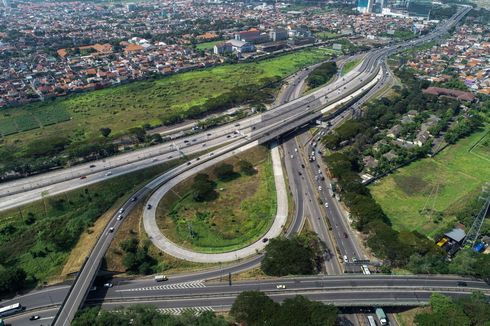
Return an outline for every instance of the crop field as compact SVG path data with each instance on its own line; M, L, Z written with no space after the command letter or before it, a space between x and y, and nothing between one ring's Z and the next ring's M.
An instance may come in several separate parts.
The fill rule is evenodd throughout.
M246 85L261 83L264 78L275 77L284 77L306 66L330 57L330 52L325 49L309 49L257 62L224 65L216 67L162 77L155 80L139 81L120 86L70 96L43 103L35 103L24 106L0 110L0 131L4 139L3 146L14 145L20 150L34 140L48 139L61 133L70 139L78 141L90 140L100 137L99 129L105 127L112 128L112 135L119 135L134 127L139 127L144 124L159 125L162 118L178 115L195 105L203 104L210 98L218 96L236 87L246 87Z
M182 246L203 252L224 252L238 249L258 240L268 229L273 222L276 211L276 200L275 187L270 156L264 147L251 150L241 156L253 163L257 170L257 174L250 176L242 175L235 179L227 182L217 181L216 191L218 192L218 198L208 202L196 202L192 197L192 178L174 188L171 194L164 197L158 207L157 222L164 234L176 243ZM228 163L233 164L233 160Z
M381 206L392 222L395 229L400 230L414 230L431 237L450 228L456 220L456 213L465 207L466 203L478 196L484 183L490 181L490 167L489 128L485 130L474 134L445 149L433 158L425 158L400 169L393 174L382 179L370 187L372 195Z

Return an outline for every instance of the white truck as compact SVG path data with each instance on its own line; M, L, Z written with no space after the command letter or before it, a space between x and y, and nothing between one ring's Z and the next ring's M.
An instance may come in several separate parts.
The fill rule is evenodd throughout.
M382 308L376 308L375 312L379 320L381 325L384 326L384 325L388 325L388 321L387 317Z

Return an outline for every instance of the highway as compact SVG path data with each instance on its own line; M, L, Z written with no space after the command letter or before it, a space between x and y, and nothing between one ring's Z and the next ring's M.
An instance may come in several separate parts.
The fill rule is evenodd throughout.
M266 142L292 130L300 127L321 116L321 111L327 108L335 109L332 105L356 92L368 91L362 88L379 74L379 65L384 57L394 52L441 35L446 30L442 28L432 35L424 36L419 40L403 46L398 45L371 52L365 59L362 64L345 76L345 80L338 80L324 88L273 109L260 115L249 118L232 126L219 127L220 132L213 131L213 135L207 136L206 132L190 140L180 140L185 144L196 139L195 143L209 141L211 136L226 142L232 137L224 136L221 132L238 135L234 141L214 152L214 157L209 153L174 169L152 181L137 193L138 198L151 191L180 174L210 160L255 142L260 143ZM116 232L118 225L114 216L108 224L104 232L89 256L66 298L58 317L54 322L55 325L68 325L84 300L85 296L100 265L101 260L110 244L114 233L108 231L113 226ZM3 197L9 200L13 198L20 198L20 202L32 201L42 195L44 188L69 182L74 187L80 186L75 182L81 182L79 178L57 182L58 172L66 179L65 171L50 173L51 181L45 180L47 176L39 176L40 180L35 189L27 191L30 195L23 198L21 192ZM129 201L124 204L123 208L127 211L133 207L138 201ZM151 151L163 149L150 147L147 159L153 160ZM22 184L11 184L11 192L20 188ZM15 199L2 207L17 205ZM140 155L141 160L141 153L131 153L132 157ZM463 14L459 14L451 22L456 21ZM102 171L96 173L102 173L109 169L103 167ZM400 292L402 297L407 291ZM87 179L92 179L92 175L88 175ZM4 185L0 191L6 191ZM279 297L286 294L278 293ZM192 289L192 296L196 289ZM447 23L444 28L449 28ZM231 294L228 300L232 300Z
M461 18L470 9L465 9L456 15L450 20L437 29L435 33L423 36L418 41L411 41L405 45L396 45L374 51L358 66L341 79L312 93L289 102L248 120L254 120L254 124L244 128L242 123L236 123L235 127L243 128L235 132L244 135L242 139L217 151L214 157L206 155L192 161L185 165L178 167L159 177L142 190L143 193L148 192L182 173L208 161L254 142L263 143L301 126L318 117L328 109L335 110L335 103L342 101L353 94L366 91L363 87L368 84L379 75L380 65L384 58L388 55L395 52L438 37ZM83 302L89 287L100 265L102 258L111 242L114 234L109 233L98 240L94 249L88 258L88 263L84 265L73 285L54 323L56 325L68 325ZM113 217L106 229L107 231L111 223L116 232L118 225Z
M370 307L374 304L390 306L414 306L427 303L432 292L439 292L454 296L471 293L471 291L480 290L490 297L490 287L484 281L447 276L406 276L354 275L297 277L275 279L234 282L230 285L226 282L200 281L183 281L170 277L168 282L157 282L153 280L115 281L113 288L101 288L90 293L87 299L87 304L99 304L108 309L140 303L149 303L161 308L196 308L209 307L216 311L229 309L236 295L243 291L259 290L279 301L300 294L312 299L334 304L339 306ZM19 297L4 303L19 302L27 307L26 314L7 318L7 322L15 322L14 325L22 325L27 317L35 313L51 320L55 312L54 308L59 306L67 292L66 286L48 289L34 296ZM286 289L277 289L278 284L285 285ZM40 325L42 322L30 322L30 325ZM48 307L43 309L33 310L37 307ZM463 287L461 282L465 282Z

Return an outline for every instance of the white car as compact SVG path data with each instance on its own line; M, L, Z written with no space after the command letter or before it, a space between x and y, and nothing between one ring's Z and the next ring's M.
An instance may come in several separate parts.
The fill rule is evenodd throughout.
M325 203L325 207L328 208L329 207L328 203Z
M122 214L125 210L126 209L122 208L119 210L119 214Z
M349 263L348 257L345 255L344 254L343 259L344 263Z
M114 227L110 227L109 229L109 233L112 233L114 231Z
M117 220L120 221L123 217L122 213L121 215L120 213L117 217Z
M107 288L110 288L114 285L111 283L105 283L103 286Z
M293 150L296 152L298 152L298 149L296 148Z
M275 286L277 287L275 288L280 289L286 289L286 285L282 284L279 284Z
M294 155L290 155L290 158L293 159L294 157Z
M318 190L321 191L322 191L322 187L320 186L318 186Z
M113 172L109 171L104 175L109 176L113 174L111 173Z

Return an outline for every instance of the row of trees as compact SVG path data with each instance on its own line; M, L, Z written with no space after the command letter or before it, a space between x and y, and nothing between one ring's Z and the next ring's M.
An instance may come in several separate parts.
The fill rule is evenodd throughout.
M262 326L297 325L320 326L326 326L335 325L338 312L337 308L332 305L325 305L319 302L311 301L302 296L298 296L284 300L281 304L275 302L262 292L254 291L247 291L239 294L234 303L230 311L230 315L238 322L243 323L248 326Z
M122 325L145 326L183 326L229 326L230 324L221 316L217 316L212 312L206 312L196 315L193 311L189 310L178 316L160 313L154 306L136 305L135 306L115 311L104 310L99 307L87 308L79 311L72 323L73 326L118 326Z

